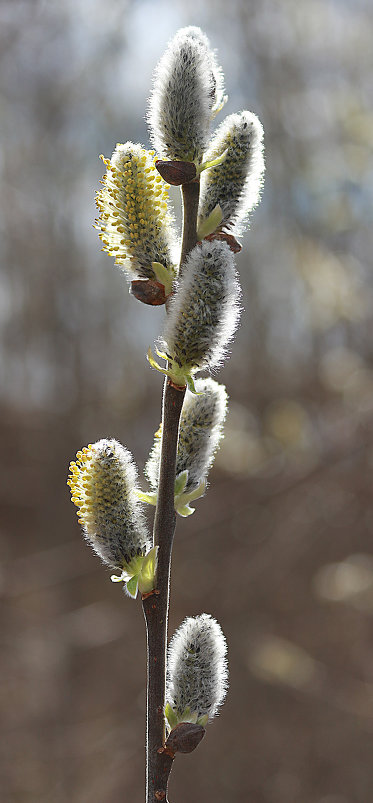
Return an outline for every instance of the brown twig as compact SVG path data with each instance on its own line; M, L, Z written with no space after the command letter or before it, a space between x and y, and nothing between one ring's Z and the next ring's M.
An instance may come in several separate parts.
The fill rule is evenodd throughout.
M169 599L171 555L176 522L176 514L174 508L174 492L179 422L186 389L174 385L166 378L164 386L162 420L162 441L158 490L158 498L154 522L154 542L158 547L157 594L147 595L142 601L147 633L147 730L146 753L146 803L167 802L167 785L174 757L165 748L165 724L164 717L166 670L167 628ZM199 183L182 185L183 199L183 242L180 269L186 257L197 241L196 227L199 192Z
M178 432L179 422L185 391L174 388L166 378L164 392L162 420L163 424L162 447L157 505L154 526L155 542L158 546L157 593L142 600L147 632L147 663L148 673L147 708L147 803L154 803L158 799L155 794L167 789L167 782L172 763L166 755L157 751L164 746L165 736L164 713L165 693L167 626L169 599L169 582L172 546L176 522L176 516L174 508L174 489Z
M181 186L183 201L183 224L182 247L180 263L180 272L187 256L197 242L197 226L196 228L199 199L199 190L200 188L199 181L194 181Z

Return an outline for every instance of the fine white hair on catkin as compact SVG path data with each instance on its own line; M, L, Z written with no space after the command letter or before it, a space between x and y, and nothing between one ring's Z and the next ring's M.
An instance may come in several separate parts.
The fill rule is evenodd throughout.
M150 549L152 544L143 513L142 504L136 495L138 472L131 453L117 441L113 439L102 439L78 452L76 461L71 463L68 483L71 489L72 500L78 509L77 514L86 539L94 550L106 564L115 569L120 569L137 555L145 555Z
M225 698L228 685L228 668L226 656L227 648L225 637L219 624L211 615L205 613L198 616L186 618L174 635L170 642L168 654L168 669L166 699L174 710L181 716L186 707L190 707L191 713L197 713L198 718L207 715L210 720L214 717Z
M190 371L216 368L222 361L227 351L227 346L231 340L237 327L240 313L239 301L241 293L234 262L234 256L227 243L215 240L211 242L205 240L191 251L183 267L177 290L169 306L169 313L161 342L161 346L169 358L181 367L186 366Z
M205 156L205 161L212 161L227 151L227 155L223 164L203 171L201 178L201 187L198 225L200 226L219 203L224 216L218 228L225 228L238 235L243 231L250 212L258 204L263 183L264 168L263 145L263 128L257 116L248 111L243 111L227 117L216 130Z
M227 409L227 393L224 385L220 384L211 378L196 379L195 386L198 395L194 394L187 390L182 410L179 431L176 471L176 476L187 469L188 478L184 491L189 492L195 490L206 477L212 464L223 434L223 426ZM157 491L161 450L161 439L157 432L154 444L145 468L145 473L153 490Z
M189 161L200 162L208 142L210 121L214 111L223 101L223 76L207 38L198 27L190 26L179 30L169 43L167 48L156 68L154 75L153 90L149 101L148 120L152 142L158 155L165 159L178 159Z

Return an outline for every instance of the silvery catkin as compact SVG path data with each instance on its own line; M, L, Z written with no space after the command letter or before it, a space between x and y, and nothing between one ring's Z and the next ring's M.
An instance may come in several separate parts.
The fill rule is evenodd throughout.
M263 180L264 169L263 148L263 128L258 118L250 112L244 111L226 117L216 131L205 155L205 161L211 161L222 155L226 150L226 158L222 164L208 169L202 173L198 225L200 236L204 236L203 228L209 216L218 204L221 210L222 218L219 224L219 229L226 229L237 236L241 233L251 211L258 203Z
M206 479L223 434L223 426L226 415L227 405L227 395L225 387L211 378L196 379L195 385L196 395L187 390L182 410L179 431L176 471L176 477L183 471L188 471L188 478L183 492L187 493L195 490ZM153 490L157 492L161 449L161 434L159 430L155 437L154 445L145 468L145 473Z
M228 683L228 669L226 656L227 648L225 637L219 624L212 616L205 613L195 617L187 617L175 633L169 645L166 699L179 721L183 720L183 713L187 710L185 716L187 722L191 715L198 720L211 720L216 714L226 695Z
M228 345L238 325L240 289L236 273L233 254L225 242L216 241L212 242L204 241L193 249L185 262L177 290L169 305L169 313L160 345L179 373L187 376L198 370L216 368L221 362L226 354Z
M158 155L162 158L172 160L176 159L200 163L208 143L210 122L214 112L223 104L223 77L207 38L198 27L190 26L179 30L170 42L155 71L153 90L150 100L148 118L153 145Z

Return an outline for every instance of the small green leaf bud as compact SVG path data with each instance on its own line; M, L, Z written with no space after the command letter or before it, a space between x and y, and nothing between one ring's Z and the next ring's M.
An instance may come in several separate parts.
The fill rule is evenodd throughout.
M129 563L125 564L120 576L112 575L111 578L112 582L124 582L124 588L129 597L136 598L138 590L142 593L149 593L155 588L156 580L157 560L158 546L154 546L144 555L137 555L131 559Z
M155 71L153 91L149 103L148 119L151 132L151 138L156 151L162 159L177 160L200 163L208 141L210 121L214 115L224 103L223 88L223 76L207 38L198 27L191 26L179 30L170 42Z
M263 128L258 118L247 110L227 117L216 130L204 158L206 162L211 162L226 151L226 157L222 164L205 170L201 175L201 188L198 223L198 233L199 239L213 232L217 206L221 212L221 219L218 224L219 229L227 228L238 236L241 232L250 212L258 203L263 180L264 167L263 150Z
M118 144L110 160L101 157L108 170L102 181L103 187L97 194L97 205L100 213L96 223L105 251L115 258L115 263L123 268L128 274L130 279L158 279L153 263L159 263L169 278L167 296L176 270L176 241L173 228L173 222L168 205L168 193L163 180L155 168L154 152L148 152L139 145L128 142L122 145Z
M194 722L204 727L216 714L226 695L228 683L228 670L226 657L227 647L225 638L220 626L214 618L206 613L199 616L186 618L171 639L168 656L168 670L165 713L172 730L178 722Z
M103 439L77 452L76 461L71 462L68 483L70 487L72 500L78 509L77 514L85 537L95 551L107 565L126 574L126 579L140 574L147 554L151 551L152 544L143 515L141 503L137 495L137 470L130 452L114 439Z
M175 508L182 515L187 515L194 510L189 507L189 502L201 496L205 490L207 476L220 442L227 408L227 394L224 386L209 378L196 380L195 386L197 393L193 394L187 390L182 410L180 422L177 457L175 489ZM145 474L149 482L155 498L157 493L161 450L161 427L155 435L154 444L145 468ZM147 501L152 497L143 495L141 498Z
M183 267L183 271L177 291L169 301L169 313L161 342L161 346L170 364L167 374L176 385L185 385L193 373L199 370L215 368L221 363L238 324L240 289L235 270L233 253L225 242L218 241L210 242L205 241L194 248L190 253Z

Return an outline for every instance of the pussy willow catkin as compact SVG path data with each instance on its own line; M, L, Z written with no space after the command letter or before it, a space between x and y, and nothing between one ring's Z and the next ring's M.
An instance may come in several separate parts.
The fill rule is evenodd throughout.
M176 271L176 238L173 226L173 219L170 211L167 187L155 167L154 153L146 151L139 145L128 142L124 144L118 144L110 160L102 157L107 170L102 182L103 187L97 194L97 205L100 213L96 223L105 251L115 258L115 262L125 270L131 280L135 278L156 278L152 263L157 262L164 266L173 277Z
M155 71L153 90L150 100L148 118L152 142L158 155L164 159L200 162L208 143L210 123L214 113L223 103L223 76L207 38L199 28L190 26L179 30L169 44Z
M172 638L169 646L168 665L168 677L166 699L179 720L194 718L197 722L202 719L203 724L215 716L226 695L228 679L228 670L226 656L227 649L225 637L218 622L208 614L202 614L198 616L186 618Z
M136 495L138 474L131 453L116 440L103 439L78 451L76 461L70 462L70 473L68 481L71 491L72 500L78 509L77 513L85 538L105 563L114 569L121 570L136 556L144 555L150 550L152 543L144 520L141 503Z

